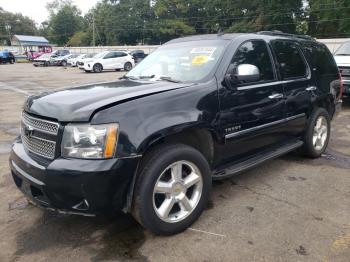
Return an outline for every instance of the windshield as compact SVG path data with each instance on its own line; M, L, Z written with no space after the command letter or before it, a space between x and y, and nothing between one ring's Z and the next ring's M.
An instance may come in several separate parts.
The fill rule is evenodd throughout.
M345 43L339 47L335 53L335 55L349 55L350 57L350 42L347 42Z
M168 44L162 46L148 56L126 75L126 77L147 79L155 81L165 78L180 81L187 81L189 82L198 81L205 78L212 72L222 55L224 49L229 42L225 40L205 40L201 41L193 41Z

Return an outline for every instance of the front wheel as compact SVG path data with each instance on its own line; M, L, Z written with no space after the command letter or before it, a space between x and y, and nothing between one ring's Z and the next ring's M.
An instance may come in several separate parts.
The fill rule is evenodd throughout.
M95 64L93 67L93 71L96 73L101 73L103 69L101 64Z
M330 135L330 117L327 111L323 108L319 108L314 111L310 117L307 129L304 138L304 142L303 153L308 156L314 158L320 157L327 147L329 141Z
M148 154L143 161L142 168L137 180L135 187L135 194L132 211L134 218L145 227L157 234L167 235L179 233L189 227L200 215L204 209L209 197L211 186L211 174L209 165L207 161L201 153L195 149L185 145L177 144L175 145L162 146Z
M61 65L64 67L68 66L67 65L67 61L62 61Z

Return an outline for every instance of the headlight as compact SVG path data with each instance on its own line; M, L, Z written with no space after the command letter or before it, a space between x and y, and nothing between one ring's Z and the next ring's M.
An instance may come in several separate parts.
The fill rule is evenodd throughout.
M62 156L75 158L96 159L110 158L114 156L115 151L117 142L118 124L93 125L85 124L78 125L70 124L65 127L62 142Z

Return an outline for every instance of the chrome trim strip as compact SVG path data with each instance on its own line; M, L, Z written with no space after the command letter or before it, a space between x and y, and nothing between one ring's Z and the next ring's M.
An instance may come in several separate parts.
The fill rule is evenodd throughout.
M287 122L295 119L300 118L306 115L307 114L304 113L300 114L286 118L268 123L258 126L250 128L244 130L229 134L225 135L225 139L228 139L236 137L247 133L255 131L278 124Z
M15 170L23 176L34 183L41 186L42 186L46 185L41 181L31 176L19 167L18 167L14 161L11 162Z
M122 157L117 158L119 159L129 159L138 158L142 157L141 153L140 155L134 155Z

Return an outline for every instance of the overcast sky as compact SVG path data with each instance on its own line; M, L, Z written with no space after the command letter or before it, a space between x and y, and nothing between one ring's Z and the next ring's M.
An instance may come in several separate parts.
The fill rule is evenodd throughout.
M47 19L48 15L48 12L45 7L47 2L51 2L51 0L0 0L0 7L4 8L7 11L18 13L22 13L23 15L28 16L34 20L39 24ZM78 6L79 8L84 14L100 0L73 0L74 4Z

